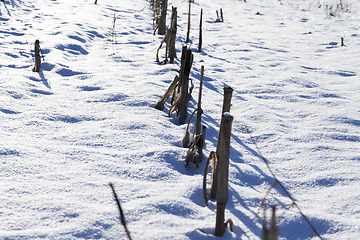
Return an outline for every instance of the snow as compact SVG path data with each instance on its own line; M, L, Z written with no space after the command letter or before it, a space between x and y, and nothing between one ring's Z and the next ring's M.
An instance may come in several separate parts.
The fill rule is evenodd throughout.
M234 222L234 232L226 231L222 239L261 239L262 212L258 210L265 196L267 206L276 205L279 213L280 239L319 239L278 184L266 195L275 180L263 159L267 160L270 169L295 200L301 210L323 239L357 239L360 233L360 156L360 112L359 108L360 30L357 1L343 1L350 7L348 12L325 9L324 4L335 6L335 1L320 1L266 0L195 0L191 13L190 47L193 51L194 61L191 74L195 87L189 105L188 118L197 105L201 66L205 67L202 101L202 122L207 128L203 160L198 168L187 169L184 162L187 150L181 146L187 123L179 126L177 117L168 117L169 101L162 112L154 107L176 75L181 63L177 58L174 64L158 65L154 56L163 36L153 35L151 4L144 0L121 1L99 0L96 6L93 1L37 0L5 0L0 6L0 119L1 123L0 158L1 164L0 181L0 239L127 239L109 184L113 183L125 213L128 228L133 239L215 239L216 201L211 199L206 207L202 190L202 184L206 159L216 148L221 115L224 84L234 89L230 114L233 116L229 173L229 198L224 216ZM169 0L168 14L173 6L178 7L177 55L181 56L181 46L186 44L188 2L181 0ZM44 57L40 73L32 72L34 61L32 50L35 39L39 39ZM202 53L197 52L200 11L204 10ZM216 24L216 9L224 11L224 22ZM164 47L160 52L160 58L164 58ZM340 45L343 36L345 46Z

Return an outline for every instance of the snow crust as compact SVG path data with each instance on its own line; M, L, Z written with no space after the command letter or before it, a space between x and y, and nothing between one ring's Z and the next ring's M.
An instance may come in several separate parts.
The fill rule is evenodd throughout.
M96 6L93 1L37 0L5 0L0 6L0 165L0 239L127 239L108 182L113 183L125 213L129 231L134 239L215 239L216 201L211 199L207 207L203 198L202 185L206 159L216 147L222 108L224 84L233 87L231 114L233 116L229 174L229 196L225 217L234 221L234 232L226 231L222 239L261 239L262 212L258 208L275 179L261 157L267 160L270 168L288 191L323 239L357 239L360 234L360 128L360 53L360 20L355 0L349 12L334 11L334 18L314 1L266 0L196 0L192 6L189 48L193 50L194 61L190 76L195 86L189 105L189 115L196 108L201 66L205 67L202 103L202 122L207 128L203 160L198 169L186 169L184 162L187 150L181 144L186 125L179 125L177 117L168 118L169 101L162 112L154 108L177 73L171 70L180 68L179 58L174 64L160 65L155 62L155 54L163 36L153 35L152 12L149 2L143 0L121 1L99 0ZM266 197L266 206L276 205L279 213L280 239L319 239L278 184ZM168 23L172 6L178 7L177 56L181 56L181 47L186 42L188 2L181 0L169 0ZM39 73L33 72L33 43L39 39L44 59ZM197 53L200 12L203 8L203 52ZM224 12L224 22L216 24L216 9ZM165 57L164 48L160 52L161 58ZM115 16L115 29L111 32ZM346 46L341 46L341 36Z

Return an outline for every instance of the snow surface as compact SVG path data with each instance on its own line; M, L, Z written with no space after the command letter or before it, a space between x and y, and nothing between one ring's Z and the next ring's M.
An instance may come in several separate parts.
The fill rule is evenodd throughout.
M143 0L121 1L99 0L97 5L85 0L5 0L0 6L0 117L1 125L0 158L1 162L0 185L0 239L127 239L108 183L112 182L121 201L132 239L213 239L216 215L216 202L212 199L206 207L202 191L202 183L206 159L216 148L222 105L224 83L234 89L231 112L233 118L229 175L229 196L225 217L234 221L234 234L227 229L222 239L261 239L262 211L257 215L262 200L275 180L260 155L268 160L270 168L287 189L323 239L357 239L360 234L360 112L359 108L360 98L360 20L356 2L343 1L351 6L349 13L338 11L333 18L318 1L272 0L196 0L192 7L191 47L195 60L190 74L195 86L188 113L196 109L201 65L205 67L202 107L204 112L202 120L207 129L203 160L198 169L185 169L184 162L187 150L181 144L186 125L179 125L177 117L168 118L169 102L161 112L154 107L177 73L171 69L179 69L179 58L175 64L160 65L155 62L155 54L163 36L153 35L152 12L149 2ZM281 239L318 239L278 184L266 198L266 205L277 205ZM178 8L177 56L181 56L181 46L185 44L188 4L185 0L169 0L168 22L172 5ZM40 73L32 72L34 61L32 50L35 39L39 39L44 57ZM200 11L204 10L202 53L197 52ZM216 13L222 7L225 22L215 24ZM115 15L115 32L110 32ZM164 60L164 47L159 54ZM345 47L339 46L343 36Z

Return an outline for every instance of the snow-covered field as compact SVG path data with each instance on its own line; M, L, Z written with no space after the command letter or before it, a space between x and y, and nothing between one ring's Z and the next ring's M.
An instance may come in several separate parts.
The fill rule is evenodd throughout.
M149 2L143 0L121 1L99 0L96 6L93 1L39 0L5 0L0 6L0 165L0 239L126 239L125 231L120 224L118 210L108 183L112 182L121 201L132 239L203 239L214 238L216 203L213 199L205 206L202 189L205 160L216 147L221 114L224 83L234 88L231 112L233 116L229 176L229 197L225 217L234 221L234 234L227 230L222 239L261 239L262 212L256 216L262 200L275 180L262 159L261 154L269 161L270 168L287 189L323 239L357 239L360 234L360 80L360 18L356 1L342 1L352 6L349 12L334 11L333 18L324 7L315 6L320 1L270 0L196 0L192 6L190 47L193 51L194 61L191 73L195 86L189 105L189 113L196 109L201 65L205 67L204 85L202 98L203 124L208 126L203 161L198 169L187 170L183 164L187 151L181 144L186 125L179 125L177 119L167 117L169 102L163 112L153 108L177 74L170 69L179 69L180 59L174 64L160 65L155 62L155 54L163 36L153 35L152 12ZM281 188L277 185L266 198L266 205L276 205L280 216L280 239L318 239ZM185 44L188 4L185 0L169 0L168 23L172 6L178 7L177 55L181 56L181 46ZM34 72L33 44L38 38L45 59L39 73ZM201 7L204 12L202 53L197 52L200 11ZM222 7L225 22L215 24L216 13ZM114 17L116 35L110 33ZM343 36L345 46L339 46ZM164 47L160 52L163 61Z

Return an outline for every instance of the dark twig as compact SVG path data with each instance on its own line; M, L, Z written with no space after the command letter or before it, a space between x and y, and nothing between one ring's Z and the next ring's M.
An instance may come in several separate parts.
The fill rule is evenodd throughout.
M109 183L109 185L111 188L113 192L114 197L116 201L120 214L121 223L124 227L126 232L129 239L130 240L131 240L130 232L128 230L126 224L125 217L123 212L118 198L115 191L114 187L112 183Z

